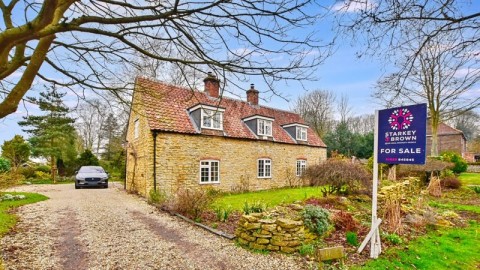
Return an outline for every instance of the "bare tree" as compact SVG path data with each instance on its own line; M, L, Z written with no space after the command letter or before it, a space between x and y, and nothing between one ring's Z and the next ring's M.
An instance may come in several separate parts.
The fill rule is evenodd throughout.
M335 100L336 98L334 93L330 91L322 90L316 90L299 97L295 102L293 106L296 113L300 114L305 121L310 125L321 138L324 134L330 130L334 119L333 113L334 113Z
M419 41L413 38L404 44L401 50L405 52L406 57L397 62L400 71L384 77L378 82L375 97L391 105L395 104L423 102L427 103L432 131L432 156L438 155L437 145L438 141L437 132L439 123L476 108L480 105L480 95L475 95L472 88L476 85L480 78L480 69L476 68L477 64L476 55L470 52L452 50L458 40L458 35L452 32L444 35L436 35L429 43L424 45L424 49L417 55L410 68L406 69L411 60L409 56L418 46Z
M76 119L75 126L79 134L82 138L84 145L84 149L90 150L96 154L99 155L102 144L103 137L102 131L110 111L110 107L106 104L97 99L87 100L82 102L76 107L74 115Z
M0 26L0 119L15 112L19 103L31 87L35 78L69 88L83 99L85 90L99 92L103 90L118 91L131 88L131 82L126 82L117 67L119 63L129 62L137 54L164 62L176 64L181 68L188 67L196 71L212 70L219 76L234 83L236 77L261 76L273 92L275 82L286 80L301 80L312 79L316 68L328 54L329 44L324 44L314 26L324 8L314 0L268 0L262 1L244 0L186 1L132 0L89 0L83 1L73 0L19 1L15 0L6 4L0 1L3 22ZM162 44L159 50L150 50L156 42Z
M476 138L480 133L480 116L477 112L473 111L468 111L468 112L461 114L454 118L449 121L449 124L463 132L468 142Z
M475 5L475 1L435 0L345 0L338 2L332 6L333 14L337 17L338 35L347 36L360 43L365 50L358 52L359 57L364 55L377 56L396 57L405 42L416 40L416 45L409 53L404 65L407 71L415 64L416 59L424 50L428 50L431 43L447 33L457 34L457 39L450 49L459 52L478 52L480 44L479 34L480 30L480 13Z
M340 116L340 123L347 123L348 120L351 116L351 112L352 108L349 104L349 99L347 95L343 94L342 94L339 101L338 102L337 107L338 105L338 112Z
M367 115L363 115L351 117L347 119L348 125L350 130L354 133L365 135L374 131L375 122L375 118L374 114L365 114Z

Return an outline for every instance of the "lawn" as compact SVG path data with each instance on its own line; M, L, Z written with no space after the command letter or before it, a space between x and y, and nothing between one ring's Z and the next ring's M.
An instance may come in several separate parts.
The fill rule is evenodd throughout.
M260 203L264 204L268 207L276 206L282 203L291 203L296 201L303 200L314 196L321 197L320 187L303 187L299 188L286 188L253 192L226 195L216 199L212 205L212 208L230 208L233 210L242 210L246 202L251 205L251 204Z
M480 185L480 173L464 173L460 174L459 178L464 185Z
M354 269L477 269L480 264L480 258L478 255L480 244L480 224L471 220L469 227L464 228L442 229L436 231L432 231L421 237L408 243L408 245L387 250L385 254L381 254L380 259L369 261L365 266L351 268Z
M25 195L26 199L14 201L4 201L0 202L0 237L6 233L16 224L17 220L16 215L9 213L9 210L23 205L34 203L48 199L48 197L40 194L32 193L12 192L8 192L8 194L17 195ZM0 193L1 196L5 193Z

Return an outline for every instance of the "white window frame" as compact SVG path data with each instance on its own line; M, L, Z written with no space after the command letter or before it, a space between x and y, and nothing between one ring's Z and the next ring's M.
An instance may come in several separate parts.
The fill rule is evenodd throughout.
M263 119L257 119L257 133L258 135L267 136L272 136L272 121Z
M220 183L220 161L218 160L202 160L200 161L199 182L201 184L207 184ZM202 181L202 169L206 169L207 171L207 181ZM211 180L215 177L214 172L212 169L213 168L212 165L215 164L216 162L216 169L217 167L216 176L216 180Z
M271 159L267 158L262 158L257 160L257 178L264 178L262 179L268 178L272 178L272 163ZM268 172L268 175L265 173ZM262 164L262 165L260 164L261 162ZM262 172L262 176L261 174Z
M223 130L223 112L218 110L201 109L201 120L200 118L201 124L201 128L213 129L216 130ZM204 118L210 118L210 124L208 125L205 124ZM215 124L216 122L218 125L217 127ZM218 119L214 118L218 117Z
M307 141L308 136L307 129L306 127L297 126L296 129L296 140L305 141Z
M307 160L303 159L297 159L296 164L296 176L300 177L301 176L305 173L307 165Z
M134 120L134 139L140 138L139 137L139 132L140 134L139 130L140 132L139 127L139 119L135 119L137 120Z

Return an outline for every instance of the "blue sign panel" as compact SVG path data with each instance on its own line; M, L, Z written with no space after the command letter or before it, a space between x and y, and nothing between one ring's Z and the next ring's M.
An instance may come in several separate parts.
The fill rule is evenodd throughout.
M427 104L417 104L419 105L404 106L390 109L380 110L378 114L378 163L395 164L425 164L426 154L426 136L427 114Z

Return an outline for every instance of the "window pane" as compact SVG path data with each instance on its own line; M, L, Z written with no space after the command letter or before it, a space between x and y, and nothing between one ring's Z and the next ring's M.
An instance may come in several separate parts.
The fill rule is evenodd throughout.
M209 180L209 169L206 167L202 167L201 170L201 182L208 182Z
M265 126L265 133L266 135L270 135L272 134L271 129L271 122L267 122L269 123Z
M258 177L264 177L264 160L258 160Z
M221 115L220 113L216 113L212 118L213 118L213 127L219 129L221 128Z
M268 164L265 165L265 177L270 177L271 175L271 165L269 161Z
M218 182L219 176L219 166L218 162L212 161L211 164L211 177L210 181L214 182Z

